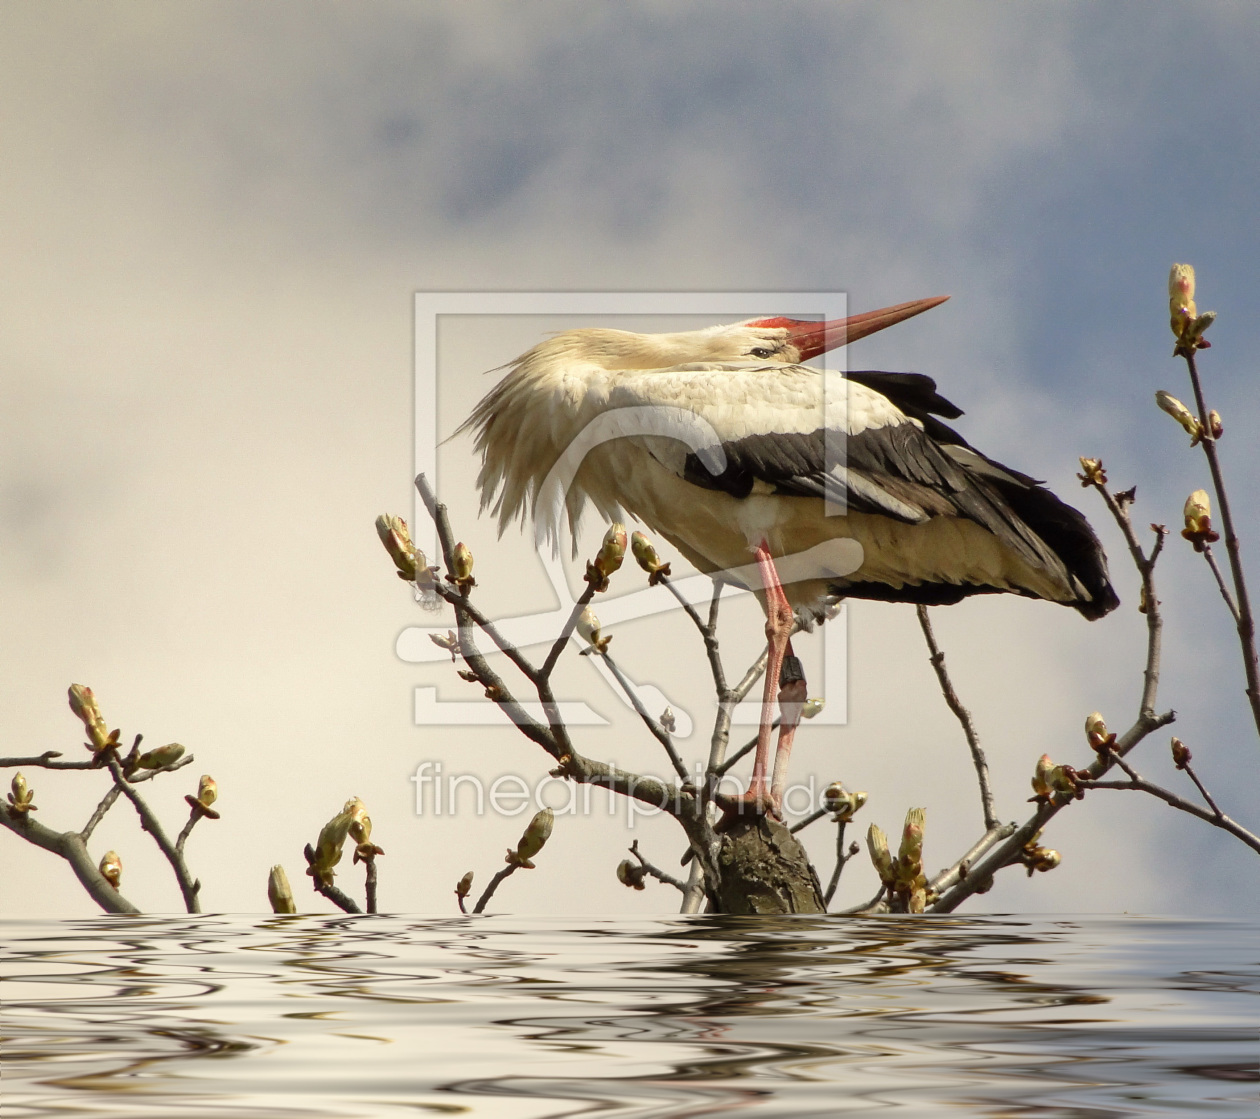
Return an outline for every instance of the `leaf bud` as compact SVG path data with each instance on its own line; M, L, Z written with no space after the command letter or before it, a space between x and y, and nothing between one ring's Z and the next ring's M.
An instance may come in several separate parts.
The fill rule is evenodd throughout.
M616 869L617 878L623 885L640 891L645 889L644 879L646 875L645 868L626 858L620 862Z
M285 871L282 865L276 864L270 870L268 879L267 894L274 913L292 914L296 912L294 897Z
M1093 712L1085 719L1085 730L1089 745L1097 752L1101 752L1113 745L1115 741L1115 735L1109 733L1103 716L1098 712Z
M1195 274L1192 266L1185 264L1174 264L1170 271L1168 288L1169 292L1170 325L1173 333L1180 340L1183 336L1188 326L1198 315L1194 300L1195 292Z
M611 635L603 636L598 618L592 609L588 605L580 615L577 624L578 633L599 653L605 652L611 640Z
M1078 475L1083 487L1087 487L1091 485L1105 485L1107 481L1107 476L1101 459L1080 457L1079 461L1082 468L1082 473Z
M554 811L549 808L545 808L535 815L525 830L515 850L509 850L505 861L526 869L533 869L534 865L530 860L542 849L552 832L554 824Z
M459 587L462 593L466 594L477 583L472 575L474 559L470 549L462 542L458 542L452 551L451 558L451 571L448 575L448 579Z
M185 747L178 743L170 743L146 752L140 755L136 763L139 768L154 770L162 769L173 764L181 758L185 752Z
M1202 427L1198 420L1193 414L1180 400L1163 390L1157 390L1155 396L1158 407L1174 418L1192 438L1191 446L1197 445L1202 436Z
M670 564L661 562L655 549L647 536L641 532L636 531L631 538L631 547L634 557L641 568L649 574L649 585L657 585L662 578L670 576Z
M100 861L98 868L100 873L117 891L120 887L122 866L120 857L116 851L111 850L106 852Z
M917 867L921 870L925 820L925 810L921 808L913 808L908 811L904 824L898 859L903 868Z
M447 635L442 635L434 633L429 634L430 639L435 645L448 651L451 656L452 664L456 663L456 654L460 647L459 640L454 630L448 630Z
M1042 800L1049 799L1053 794L1053 788L1050 780L1050 776L1055 766L1048 754L1044 754L1038 759L1032 780L1032 786L1034 793L1034 800Z
M825 705L825 699L821 697L814 697L806 700L801 708L801 717L805 719L811 719L817 716L823 709Z
M1174 763L1177 769L1184 770L1192 759L1192 753L1179 738L1173 737L1171 741L1171 752Z
M72 711L83 723L90 739L88 747L98 753L111 747L117 747L119 731L109 732L91 688L83 685L71 684L68 690L69 702Z
M209 775L201 775L199 782L197 800L205 807L209 807L216 802L218 794L216 781Z
M869 795L865 792L847 792L841 782L836 781L828 786L823 795L823 807L835 814L832 821L837 823L848 822L867 801Z
M872 823L868 829L867 838L867 846L874 866L882 883L886 886L890 886L894 883L893 862L889 849L886 835L878 826Z
M609 585L609 576L621 567L627 546L627 537L625 527L619 523L613 523L607 531L594 561L588 561L584 578L597 593L607 590Z
M676 730L677 726L676 717L670 706L667 706L662 713L658 721L663 729L668 733L673 734Z
M377 518L375 523L378 535L396 567L398 576L408 582L416 581L418 570L426 567L425 556L414 547L406 521L401 517L389 515L382 515Z
M11 792L7 795L12 811L19 815L23 815L38 808L33 803L33 790L29 789L27 782L23 774L19 771L14 774L11 783Z
M1211 505L1209 496L1205 490L1200 489L1192 493L1185 502L1183 512L1185 527L1182 532L1182 536L1193 544L1196 551L1202 552L1204 545L1216 542L1220 538L1218 533L1212 530L1211 521Z
M462 899L466 898L470 894L474 877L474 871L469 871L462 876L457 883L455 891L458 898Z
M341 859L344 845L354 818L353 807L358 798L352 798L341 811L324 825L320 832L314 852L314 858L305 872L312 877L321 885L330 886L335 875L334 869Z
M1213 439L1219 439L1223 433L1223 425L1220 414L1217 410L1210 410L1207 419L1207 424L1208 430Z

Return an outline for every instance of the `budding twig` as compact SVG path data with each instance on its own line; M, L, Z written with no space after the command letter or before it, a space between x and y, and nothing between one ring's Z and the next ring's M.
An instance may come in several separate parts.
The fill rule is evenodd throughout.
M1241 623L1241 616L1238 608L1223 578L1209 543L1205 542L1201 546L1201 551L1214 577L1222 597L1234 620L1236 627Z
M840 821L837 826L836 853L836 864L824 894L824 906L829 906L835 895L842 872L848 861L860 851L860 847L856 842L851 844L846 852L845 847L845 832L848 821Z
M916 605L916 612L930 655L929 660L936 674L944 699L961 726L969 748L978 780L986 829L993 829L998 824L987 762L970 712L960 701L945 666L945 656L937 644L927 607L923 605Z
M1208 463L1217 500L1235 593L1236 608L1235 615L1242 655L1246 684L1246 691L1258 732L1260 732L1260 670L1255 639L1255 624L1241 560L1240 545L1224 481L1217 448L1217 440L1207 423L1209 417L1193 348L1178 346L1178 351L1185 360L1193 389L1200 422L1206 426L1200 443Z
M478 914L482 913L500 884L520 868L520 864L514 864L510 863L494 875L474 906L473 913Z
M638 848L638 840L636 839L628 850L636 858L646 874L667 885L673 886L686 896L687 890L687 885L678 879L661 870L644 858Z
M317 873L311 877L312 889L347 913L358 914L364 912L357 903L343 891L331 883L325 884ZM316 859L315 848L309 843L304 846L304 853L309 867L314 866Z
M673 744L672 736L646 709L632 685L606 651L598 651L593 655L598 655L608 667L650 733L655 737L665 750L672 766L681 778L686 781L689 775L686 767Z
M107 757L106 763L113 777L116 786L132 803L140 818L142 830L149 832L173 870L188 913L201 913L199 897L200 881L192 878L182 854L170 841L156 816L123 773L121 765L114 757Z
M1228 832L1256 851L1260 853L1260 838L1218 810L1210 811L1168 790L1149 782L1131 769L1126 763L1120 765L1130 777L1130 781L1113 781L1095 780L1083 782L1084 788L1140 791L1156 797L1178 810L1192 815Z

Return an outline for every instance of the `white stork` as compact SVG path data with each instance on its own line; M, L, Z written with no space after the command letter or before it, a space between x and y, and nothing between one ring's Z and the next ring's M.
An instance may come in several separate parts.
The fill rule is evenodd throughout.
M952 604L972 594L1010 592L1071 606L1092 620L1118 605L1100 544L1083 516L1029 477L986 458L939 418L954 419L963 412L938 394L933 379L917 374L864 371L827 375L803 362L940 304L943 297L911 302L829 323L770 317L690 332L643 335L607 328L563 331L520 356L460 429L475 431L483 511L493 503L501 533L514 518L545 517L547 533L556 540L558 511L539 499L549 476L571 447L581 445L580 463L564 498L574 532L587 498L611 521L630 514L666 538L699 570L750 586L766 609L770 652L758 743L749 791L733 806L778 814L786 781L786 765L806 686L789 642L796 608L815 613L838 596L927 604ZM766 781L776 686L783 719L772 777Z

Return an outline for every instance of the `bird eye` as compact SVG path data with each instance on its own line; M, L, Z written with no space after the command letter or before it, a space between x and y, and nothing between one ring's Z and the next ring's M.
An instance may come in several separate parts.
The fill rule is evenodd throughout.
M766 348L760 347L751 350L750 352L751 356L760 359L768 358L772 355L772 351Z

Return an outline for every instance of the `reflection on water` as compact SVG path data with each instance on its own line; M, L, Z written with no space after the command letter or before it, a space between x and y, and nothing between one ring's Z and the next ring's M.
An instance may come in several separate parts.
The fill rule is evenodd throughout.
M1063 920L1000 918L683 918L646 922L488 918L315 917L205 918L106 917L76 922L6 922L3 1005L4 1115L323 1117L434 1114L535 1117L611 1112L618 1116L705 1116L732 1110L759 1117L875 1113L1048 1117L1257 1114L1257 923L1110 918Z

